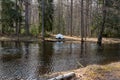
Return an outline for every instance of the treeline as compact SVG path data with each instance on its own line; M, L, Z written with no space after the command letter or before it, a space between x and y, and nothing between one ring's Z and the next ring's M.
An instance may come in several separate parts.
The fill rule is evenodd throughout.
M48 32L55 34L60 33L67 35L74 36L81 36L82 38L91 37L98 37L98 35L100 40L102 36L107 37L120 37L120 9L119 4L120 6L120 0L0 0L0 32L1 34L16 35L26 34L27 35L35 35L35 36L43 34L41 32L47 33Z
M36 36L40 34L41 34L42 24L42 0L0 0L0 32L1 34L12 35L36 35ZM44 24L45 30L50 31L52 31L53 21L53 0L45 0L44 3L45 6L44 11L44 22L45 22Z

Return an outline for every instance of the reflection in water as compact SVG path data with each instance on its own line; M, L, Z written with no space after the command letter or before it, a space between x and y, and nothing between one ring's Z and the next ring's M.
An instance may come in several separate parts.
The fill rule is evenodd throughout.
M50 43L43 42L40 47L41 47L41 49L39 55L39 61L42 61L40 63L41 65L37 68L39 69L39 73L40 75L45 74L51 72L52 72L52 66L51 68L52 64L52 60L53 50L53 45Z
M29 56L29 43L27 42L24 44L25 46L24 50L25 48L25 58L27 59Z
M5 61L3 62L12 60L16 59L21 58L21 51L19 47L21 46L20 43L16 42L13 44L8 42L4 43L6 42L1 42L1 47L0 52L3 54L0 54L1 56L1 60Z
M84 47L84 42L82 42L81 45L81 56L80 54L81 58L83 56L83 52L85 48Z
M120 59L120 45L118 44L104 44L102 48L98 47L99 46L95 43L76 43L68 42L62 43L58 42L54 43L48 42L34 43L30 43L24 42L26 43L20 42L1 42L0 45L0 79L7 80L7 79L11 79L12 80L21 78L26 80L26 79L30 80L31 79L37 79L38 77L40 78L40 80L47 80L41 75L47 74L52 72L63 71L74 69L78 68L78 61L83 65L85 66L93 64L108 64L112 62L119 61ZM42 76L40 77L39 76Z

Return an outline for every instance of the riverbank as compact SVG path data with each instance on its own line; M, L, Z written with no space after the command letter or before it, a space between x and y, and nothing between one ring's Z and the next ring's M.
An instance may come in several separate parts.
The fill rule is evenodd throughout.
M102 42L105 43L120 43L120 39L118 38L103 38ZM80 37L72 36L73 37L68 36L64 36L66 42L67 41L81 41L81 38ZM85 38L84 40L88 42L97 42L98 39L96 38ZM52 37L55 37L55 35L52 35ZM48 37L48 39L49 39L49 38ZM52 39L52 38L51 37L51 39ZM54 39L53 38L53 40L54 40Z
M82 69L75 70L76 76L76 80L120 80L120 73L119 75L120 71L120 62L115 62L117 63L112 63L107 65L101 66L103 65L91 65L86 67Z
M27 36L19 36L21 37L15 36L0 36L0 41L19 41L32 42L37 42L42 41L42 38L41 37ZM106 43L120 43L120 39L118 38L103 38L103 41L101 42ZM81 38L75 36L71 37L69 36L64 36L65 39L63 40L66 41L79 42L81 41ZM46 37L45 40L46 41L54 42L58 41L55 39L55 35L51 35L50 37ZM97 38L86 38L85 41L90 42L97 42Z
M120 71L120 62L115 62L117 63L113 63L106 65L90 65L86 67L75 70L70 71L66 72L53 73L52 75L49 75L49 77L53 77L64 74L71 72L74 72L76 76L73 80L120 80L120 73L119 75Z

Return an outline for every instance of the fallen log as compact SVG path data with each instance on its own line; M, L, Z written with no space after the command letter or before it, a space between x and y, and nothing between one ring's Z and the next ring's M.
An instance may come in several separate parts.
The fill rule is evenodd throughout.
M72 72L58 76L54 78L48 79L49 80L70 80L75 77L75 73L73 72Z

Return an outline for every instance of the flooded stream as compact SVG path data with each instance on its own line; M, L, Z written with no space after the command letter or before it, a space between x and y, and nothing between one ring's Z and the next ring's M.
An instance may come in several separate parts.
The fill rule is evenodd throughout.
M81 44L82 43L66 42L47 42L41 43L43 42L37 43L19 42L6 42L2 41L1 43L0 41L0 79L5 80L15 80L19 79L30 80L46 80L44 75L47 74L60 71L66 71L76 69L80 67L78 63L80 63L84 66L95 64L105 65L110 63L120 61L120 44L105 44L101 47L98 47L96 43L92 43L88 42Z

